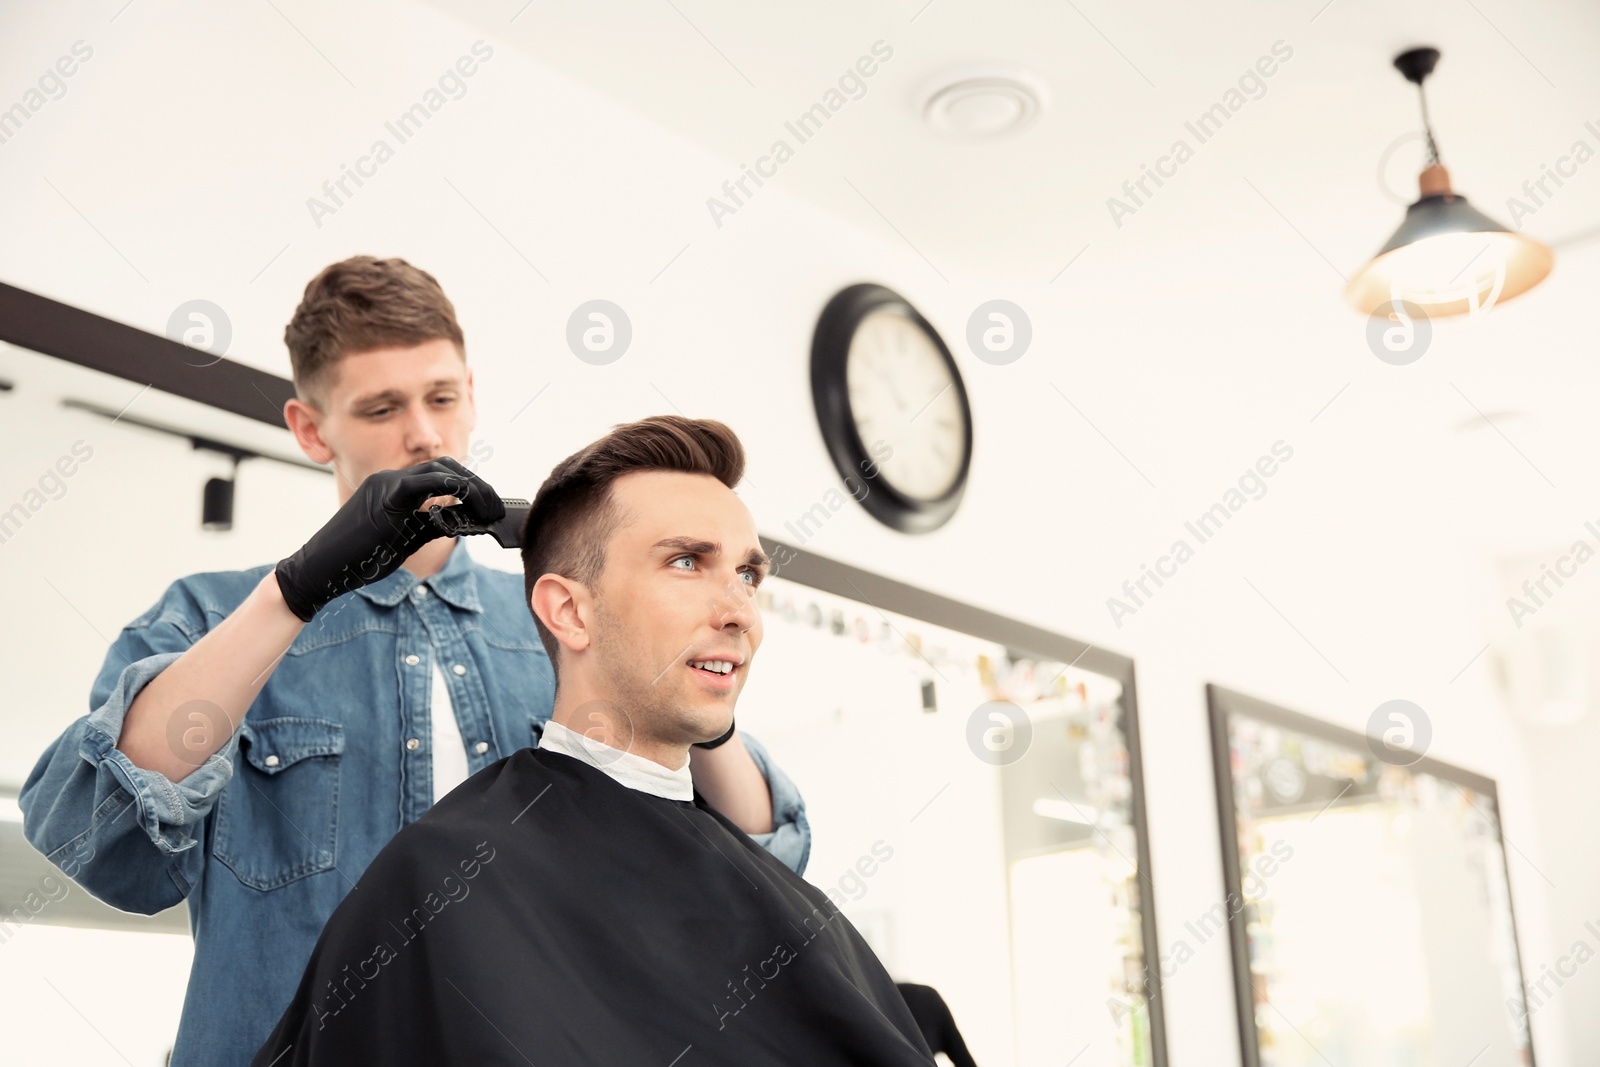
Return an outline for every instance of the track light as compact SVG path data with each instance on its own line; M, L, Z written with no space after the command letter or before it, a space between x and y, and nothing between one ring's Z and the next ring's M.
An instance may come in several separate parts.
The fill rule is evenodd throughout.
M219 453L229 457L234 464L230 477L211 477L203 486L201 526L206 531L225 532L232 529L235 488L239 463L248 459L263 459L290 466L332 474L329 468L304 461L264 452L205 436L180 428L142 419L89 402L67 397L61 401L63 407L90 412L125 426L132 426L188 440L193 449Z
M232 475L228 478L212 477L204 484L202 511L202 528L208 531L224 532L232 529L233 519L234 491L240 457L235 455Z

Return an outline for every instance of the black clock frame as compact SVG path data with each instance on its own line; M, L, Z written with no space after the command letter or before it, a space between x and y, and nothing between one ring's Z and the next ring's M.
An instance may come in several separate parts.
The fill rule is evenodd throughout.
M821 312L813 338L811 361L811 384L818 423L834 465L843 478L860 480L865 472L875 472L877 463L857 430L848 395L846 369L851 342L862 321L871 313L887 309L903 315L927 335L949 370L963 425L963 453L956 477L948 490L935 500L909 496L882 479L857 499L869 514L886 525L904 534L926 534L944 525L956 513L965 490L971 463L973 428L969 401L959 369L939 333L906 299L884 286L863 282L844 289L833 296Z

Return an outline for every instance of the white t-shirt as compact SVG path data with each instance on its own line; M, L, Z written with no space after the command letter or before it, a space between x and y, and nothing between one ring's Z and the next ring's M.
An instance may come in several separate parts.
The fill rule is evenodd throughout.
M552 720L545 723L538 747L551 750L570 756L595 767L625 786L654 795L676 800L693 800L692 775L688 760L680 769L672 770L636 754L602 744Z
M459 731L445 679L436 654L433 658L433 679L430 705L432 748L433 800L437 801L470 776L465 743Z

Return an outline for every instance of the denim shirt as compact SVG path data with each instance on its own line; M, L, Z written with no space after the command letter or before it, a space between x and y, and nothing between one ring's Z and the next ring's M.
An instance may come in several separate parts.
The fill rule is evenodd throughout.
M482 567L457 543L444 569L421 581L406 568L330 603L299 634L226 744L180 782L135 766L117 747L125 714L142 687L236 608L272 568L198 574L173 582L157 604L122 630L93 686L89 714L73 723L39 760L19 797L28 840L90 893L120 910L150 914L187 900L195 953L171 1067L226 1067L248 1063L286 1008L327 919L381 848L433 803L430 710L433 656L443 669L472 775L538 739L553 706L553 674L526 603L522 575ZM770 787L775 830L753 838L795 871L804 873L811 835L799 792L754 738L740 735ZM207 716L178 710L172 730L207 729ZM136 967L126 995L138 997Z

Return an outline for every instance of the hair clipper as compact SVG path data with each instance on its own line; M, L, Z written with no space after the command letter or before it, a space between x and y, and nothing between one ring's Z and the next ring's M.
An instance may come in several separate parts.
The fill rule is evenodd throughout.
M520 548L522 532L531 506L530 501L522 498L503 497L506 513L501 520L488 524L481 524L469 518L461 505L446 506L435 504L428 509L429 520L448 537L477 534L490 534L503 548Z

